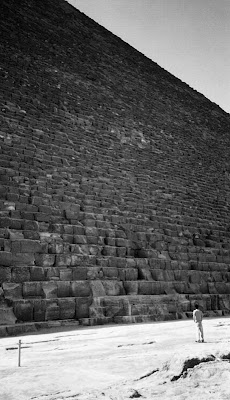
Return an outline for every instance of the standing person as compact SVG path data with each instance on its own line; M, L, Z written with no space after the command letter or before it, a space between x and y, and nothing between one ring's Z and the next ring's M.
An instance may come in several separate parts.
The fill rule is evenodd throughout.
M193 319L196 324L197 328L197 338L196 342L204 342L203 326L202 324L203 314L201 310L199 309L199 305L197 304L195 304L195 310L193 312Z

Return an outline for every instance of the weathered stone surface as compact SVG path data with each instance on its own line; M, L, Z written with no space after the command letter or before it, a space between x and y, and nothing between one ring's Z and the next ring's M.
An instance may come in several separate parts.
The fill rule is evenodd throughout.
M41 291L44 298L48 299L57 298L57 289L58 291L57 283L55 282L42 282L41 287Z
M88 318L89 316L89 309L91 302L92 304L92 300L91 298L83 297L79 297L77 298L76 299L76 317L77 319L84 318Z
M0 115L1 119L0 196L0 303L12 305L19 320L42 322L50 320L78 318L86 324L114 322L138 322L191 316L195 301L199 301L204 311L212 315L229 312L230 285L229 180L230 138L226 133L230 128L229 117L217 106L76 10L62 0L53 2L46 0L42 11L33 0L21 2L19 14L16 0L1 0L0 24L1 28L1 72ZM63 26L63 7L67 8L70 16ZM10 332L24 332L18 328ZM25 24L26 17L31 23Z
M8 325L15 324L15 323L17 319L13 311L13 308L11 307L5 307L0 305L0 325ZM0 331L0 335L2 336L6 336L6 331L5 333Z
M71 282L70 288L71 292L71 296L76 297L89 297L91 294L91 290L90 285L88 281L74 281L76 282Z
M30 302L25 300L22 300L14 302L14 313L18 321L22 322L26 322L33 321L34 317L33 312L33 304Z

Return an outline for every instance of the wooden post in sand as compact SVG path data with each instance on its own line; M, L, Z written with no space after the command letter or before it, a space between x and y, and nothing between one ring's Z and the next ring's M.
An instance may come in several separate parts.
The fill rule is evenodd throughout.
M18 367L22 366L21 365L21 340L19 340L19 345L18 350L19 348L18 357Z

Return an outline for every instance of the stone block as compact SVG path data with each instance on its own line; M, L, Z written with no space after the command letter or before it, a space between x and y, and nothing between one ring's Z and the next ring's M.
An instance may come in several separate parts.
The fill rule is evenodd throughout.
M57 298L57 283L52 281L48 281L50 282L42 282L41 285L42 290L42 294L45 299L48 299Z
M34 318L33 311L33 304L30 302L25 300L21 300L19 301L15 301L13 307L14 313L18 321L23 322L28 322L33 321L33 316Z
M51 254L62 254L63 252L64 247L62 242L56 242L54 243L49 243L48 248L48 252Z
M165 293L161 282L153 282L139 281L138 284L138 294L143 295L157 295Z
M0 285L4 282L10 282L11 280L11 268L9 267L1 267L0 265Z
M138 267L138 279L149 281L152 281L152 277L150 269L147 267Z
M33 267L30 267L30 280L33 281L42 281L46 279L45 275L45 271L44 268L35 266L31 266Z
M137 295L138 293L138 282L136 281L125 281L123 284L126 294L127 295Z
M51 300L47 300L46 305L45 315L45 319L46 321L51 320L56 320L60 319L60 309L57 303L57 301Z
M71 282L70 286L71 288L71 292L70 290L71 296L72 297L87 297L91 296L92 293L91 288L88 281L77 281L75 282Z
M102 284L105 290L106 296L117 296L124 295L125 293L125 292L122 282L116 281L102 281Z
M6 327L0 325L0 338L3 337L7 337L8 336L7 329ZM1 320L1 314L0 315L0 322ZM0 312L1 313L1 310Z
M72 280L75 281L83 281L87 279L87 267L75 267L71 268L72 270Z
M93 297L94 298L107 296L106 295L105 289L102 283L102 281L96 280L94 281L90 281L90 285Z
M66 269L61 269L60 272L60 280L65 281L72 281L72 269L70 268L64 268Z
M4 290L4 295L5 299L12 300L22 298L22 284L18 283L10 283L6 282L2 284L3 292Z
M36 297L43 296L42 288L41 287L41 283L39 282L24 282L22 286L23 288L23 297Z
M117 249L116 253L118 257L125 257L127 253L127 248L125 247L117 247Z
M87 239L85 235L74 235L73 239L73 243L76 244L87 244Z
M116 254L116 249L118 249L114 246L104 246L101 253L103 254L101 255L108 256L116 256L117 252Z
M7 307L3 305L1 306L0 304L0 325L8 325L15 324L15 323L17 319L13 311L13 308L11 307ZM2 336L0 330L0 337Z
M45 321L46 307L46 300L40 299L35 299L33 300L34 314L34 321Z
M13 267L12 270L12 276L11 278L12 282L18 282L22 283L26 281L30 281L30 271L28 267L24 267L22 266L20 267Z
M75 299L58 299L58 304L60 312L60 319L71 319L75 318L76 312L76 306Z
M70 282L68 281L58 281L56 282L57 286L57 297L70 297Z
M99 268L101 267L97 267L93 266L91 267L87 267L87 279L90 280L99 279L103 278L103 274L102 269Z
M23 223L23 229L26 231L38 231L39 229L39 225L37 221L31 220L25 220Z
M78 297L80 298L76 298L76 317L77 319L84 318L88 318L89 316L89 308L91 304L92 300L91 298L83 297Z
M105 309L105 316L108 317L122 316L129 315L131 310L131 305L130 305L128 300L124 299L110 298L108 299L106 299L104 303Z
M29 266L33 266L35 262L35 255L32 253L13 253L12 256L12 265L17 266L25 266L25 265Z
M23 253L38 253L42 252L42 247L40 242L36 240L23 239L25 240L19 240L20 244L20 251Z
M55 266L59 268L62 267L66 267L71 265L72 263L72 255L70 254L58 254L57 256L56 254L55 265Z
M115 280L118 279L118 271L121 272L117 269L119 268L111 267L103 267L102 270L103 278L107 279L111 279ZM100 275L99 278L101 278Z
M13 261L12 253L11 252L1 251L0 252L0 266L11 266Z

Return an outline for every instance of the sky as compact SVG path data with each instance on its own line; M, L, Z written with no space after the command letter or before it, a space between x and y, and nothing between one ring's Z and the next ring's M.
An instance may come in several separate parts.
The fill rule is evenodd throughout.
M107 29L115 34L162 67L217 104L230 114L230 0L66 0L72 5Z

